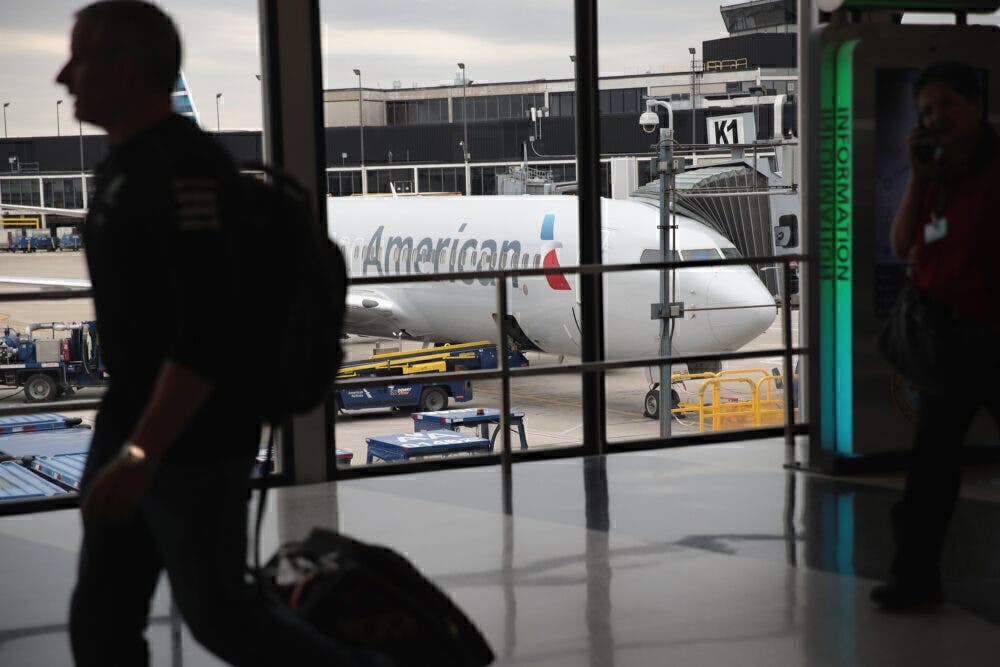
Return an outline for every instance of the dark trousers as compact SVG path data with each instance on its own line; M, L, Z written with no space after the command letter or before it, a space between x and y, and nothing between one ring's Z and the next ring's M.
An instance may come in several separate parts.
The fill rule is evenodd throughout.
M961 472L960 463L961 447L975 414L983 404L972 399L958 400L922 393L919 398L916 435L903 500L892 509L892 520L897 551L892 566L892 574L903 583L937 583L940 577L940 561L948 525L958 497ZM1000 426L1000 397L993 391L983 391L985 406Z
M141 666L149 664L148 647L144 637L151 598L161 570L165 570L175 599L194 637L210 651L233 665L338 665L377 664L367 656L347 652L284 608L266 602L245 579L249 477L252 460L196 467L162 466L138 516L124 525L85 526L77 582L71 605L71 643L77 666L102 665Z

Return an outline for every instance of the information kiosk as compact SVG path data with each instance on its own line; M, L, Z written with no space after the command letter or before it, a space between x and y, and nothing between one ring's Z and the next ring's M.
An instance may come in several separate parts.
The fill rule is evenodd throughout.
M988 123L1000 128L1000 29L994 26L898 24L899 13L906 9L958 11L956 21L963 21L966 11L994 11L1000 2L847 2L819 2L820 9L838 9L812 39L810 58L818 63L819 85L809 87L803 115L806 136L819 136L818 155L811 156L819 186L808 199L806 217L818 276L813 283L811 350L815 381L808 416L814 425L809 466L832 472L847 472L897 464L912 444L915 393L878 355L874 341L907 276L907 261L895 258L889 246L889 228L905 188L909 172L906 137L917 121L911 86L920 68L938 61L960 61L981 70ZM983 414L970 431L968 444L996 444L1000 437ZM948 410L948 401L968 400L961 386L945 386L942 410Z

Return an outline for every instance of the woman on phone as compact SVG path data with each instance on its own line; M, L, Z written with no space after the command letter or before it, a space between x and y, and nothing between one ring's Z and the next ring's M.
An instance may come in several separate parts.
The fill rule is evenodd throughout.
M906 192L892 224L890 238L894 254L911 260L910 281L930 300L970 330L996 331L995 340L1000 343L1000 155L998 133L984 121L982 88L977 70L962 63L935 63L920 72L912 87L919 121L908 137L910 172ZM916 435L903 500L893 508L892 519L896 548L889 581L873 589L870 598L885 610L899 610L942 603L940 564L945 534L959 492L961 444L980 404L975 399L980 397L1000 425L1000 399L995 391L963 391L962 401L953 401L933 391L920 390ZM1000 369L997 344L981 351L983 378Z

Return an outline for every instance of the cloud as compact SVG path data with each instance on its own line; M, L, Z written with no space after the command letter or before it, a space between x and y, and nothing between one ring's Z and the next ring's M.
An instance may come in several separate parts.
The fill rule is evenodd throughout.
M0 54L16 54L22 56L40 56L64 58L69 50L69 35L65 32L35 31L19 29L13 30L5 28L0 28Z

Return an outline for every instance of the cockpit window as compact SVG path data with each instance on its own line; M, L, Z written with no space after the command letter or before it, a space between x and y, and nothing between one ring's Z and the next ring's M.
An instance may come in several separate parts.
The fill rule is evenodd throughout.
M660 249L644 249L641 254L640 259L640 263L657 263L662 261L662 255ZM671 250L670 253L671 261L680 261L680 258L676 250Z
M740 252L734 247L722 247L721 250L724 258L729 259L741 258L742 256Z
M720 255L718 250L714 248L707 248L703 249L692 249L682 250L681 254L684 260L694 261L697 260L705 260L718 259Z

